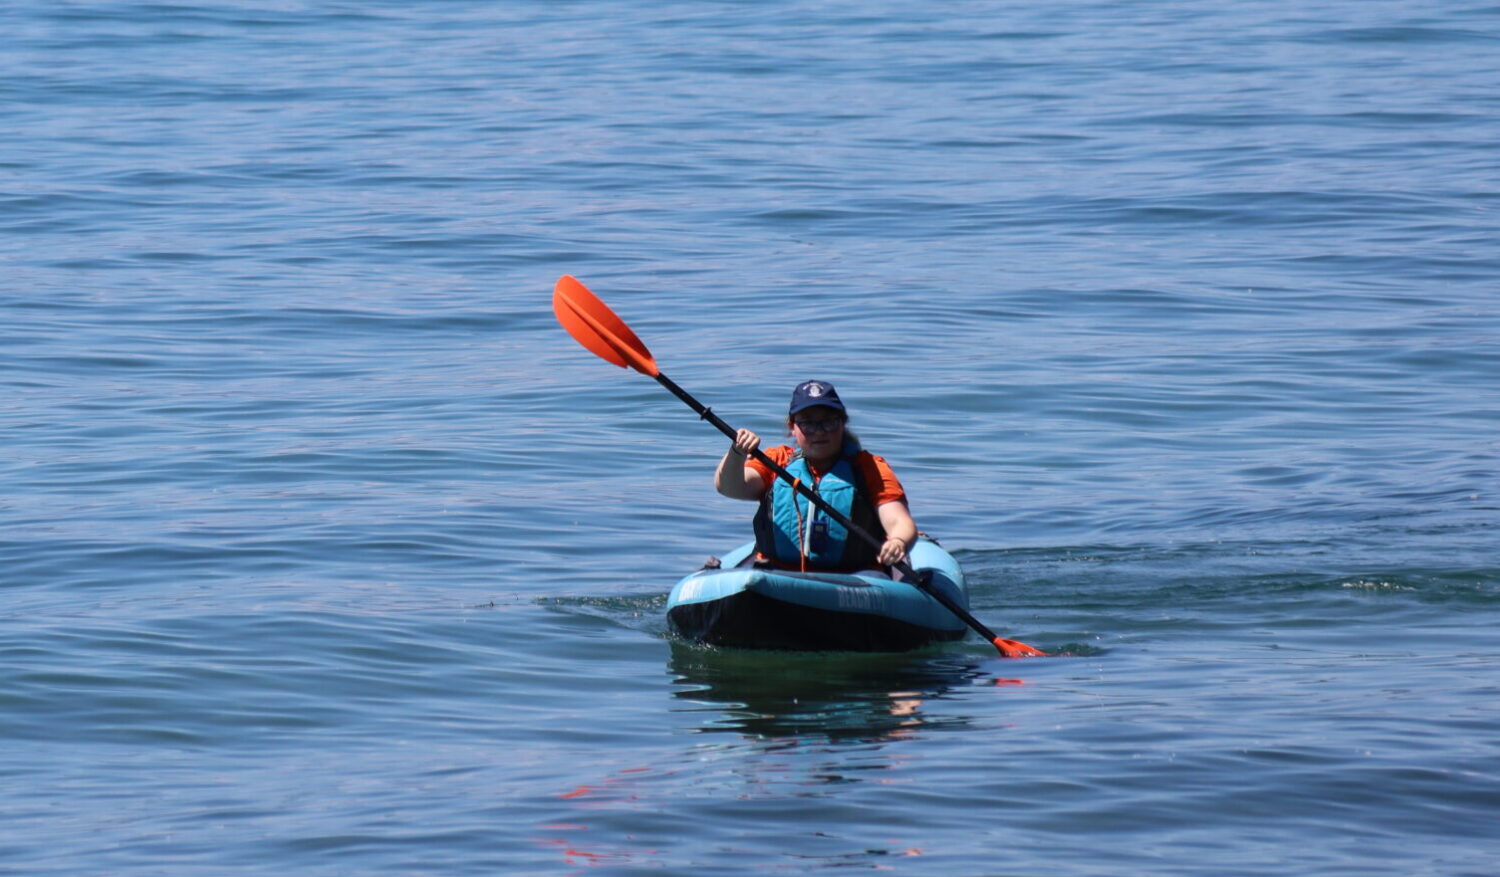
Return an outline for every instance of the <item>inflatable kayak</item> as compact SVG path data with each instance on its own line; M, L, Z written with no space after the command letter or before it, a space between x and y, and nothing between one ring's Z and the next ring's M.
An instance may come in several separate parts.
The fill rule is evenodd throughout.
M913 584L897 580L878 570L850 574L753 568L754 543L740 547L719 562L684 577L673 587L666 606L669 625L678 636L693 642L726 647L826 651L904 651L963 638L968 628L964 622ZM933 541L922 536L909 552L910 564L919 572L930 571L932 585L967 610L968 598L963 573L954 558Z

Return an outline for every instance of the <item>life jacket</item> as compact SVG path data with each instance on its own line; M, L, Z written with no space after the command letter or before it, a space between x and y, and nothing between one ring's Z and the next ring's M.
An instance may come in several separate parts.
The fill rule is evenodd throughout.
M878 568L878 546L870 544L819 509L812 501L800 495L786 479L777 477L764 495L754 521L757 551L762 557L779 566L835 571L850 571ZM814 475L808 462L799 451L784 467L791 476L816 492L825 502L871 534L881 539L884 531L854 459L862 451L857 443L846 441L835 464L819 478Z

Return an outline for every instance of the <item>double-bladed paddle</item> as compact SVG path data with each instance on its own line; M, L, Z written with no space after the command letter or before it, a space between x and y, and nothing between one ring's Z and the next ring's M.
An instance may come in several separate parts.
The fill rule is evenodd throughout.
M661 372L648 348L617 314L573 276L563 275L554 288L553 306L557 319L566 331L584 347L606 361L623 368L629 368L653 378L726 436L734 439L736 431ZM1024 643L998 636L914 569L905 559L896 564L906 580L937 601L997 648L1002 657L1047 656L1044 652ZM881 541L831 506L814 491L793 477L757 448L752 455L849 531L878 548Z

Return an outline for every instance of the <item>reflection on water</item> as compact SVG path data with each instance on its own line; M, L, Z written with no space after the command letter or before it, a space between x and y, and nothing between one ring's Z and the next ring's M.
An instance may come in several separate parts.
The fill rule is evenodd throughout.
M971 719L948 710L939 718L927 708L956 688L975 685L988 679L979 669L981 662L972 656L938 651L899 654L809 653L719 649L673 641L669 667L680 687L673 695L683 702L678 712L703 712L700 732L730 731L756 738L821 736L830 740L883 741L910 736L917 728L962 727Z
M649 844L621 845L599 827L672 810L682 801L733 802L737 816L763 806L826 817L824 800L849 796L863 789L912 781L925 747L891 746L896 741L915 741L934 729L966 728L984 713L967 714L960 689L1015 682L982 672L995 661L950 649L898 654L814 653L718 649L671 640L668 667L674 682L674 714L693 716L689 724L697 733L728 732L657 762L631 763L557 794L557 801L567 806L541 827L537 845L554 852L569 866L644 870L662 865L662 850ZM894 858L923 856L926 851L914 838L894 837L874 846L862 843L852 847L837 832L813 831L795 837L796 853L781 852L807 867L875 867ZM716 841L717 855L749 851L735 846L745 842L737 828ZM714 815L694 812L711 829ZM778 844L791 842L791 835L778 834Z

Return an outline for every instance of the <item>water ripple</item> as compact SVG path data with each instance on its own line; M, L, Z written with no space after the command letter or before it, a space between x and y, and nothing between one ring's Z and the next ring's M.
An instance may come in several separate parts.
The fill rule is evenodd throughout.
M1235 873L1482 873L1494 860L1494 657L1497 393L1495 103L1482 74L1493 67L1495 7L1332 2L1275 15L1255 4L871 5L361 3L244 5L110 1L13 9L0 66L0 262L4 262L0 586L4 595L0 858L26 873L570 873L582 869L722 873L783 868L1083 874L1216 868ZM975 612L996 629L1074 658L1004 663L979 641L890 658L733 654L671 641L660 612L672 580L745 538L752 507L715 496L709 475L725 441L651 381L606 367L571 342L550 313L547 290L560 273L581 275L641 333L667 372L727 420L781 441L786 388L813 375L838 383L864 440L902 473L918 522L956 551L970 574Z

